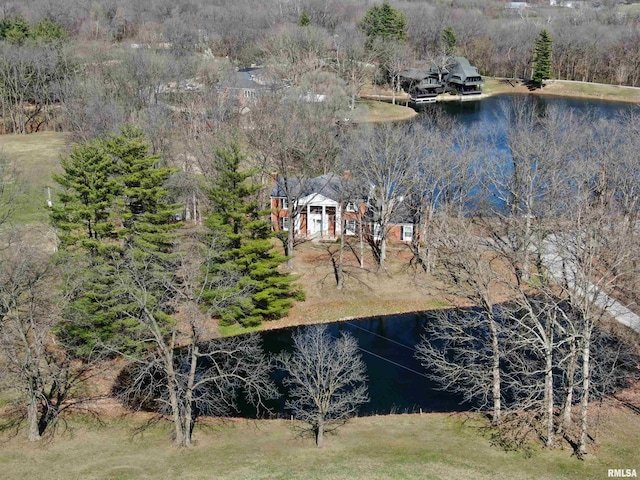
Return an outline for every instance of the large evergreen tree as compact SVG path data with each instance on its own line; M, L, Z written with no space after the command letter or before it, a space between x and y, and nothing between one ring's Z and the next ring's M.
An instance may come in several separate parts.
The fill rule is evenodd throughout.
M272 235L270 224L264 219L265 213L259 207L254 194L262 187L248 183L254 172L238 170L244 159L237 142L232 140L229 144L216 150L214 164L217 174L209 193L213 210L206 223L212 235L217 235L221 249L217 257L208 263L209 274L238 278L233 289L245 295L218 313L224 323L240 323L246 326L257 325L264 319L276 319L286 314L296 293L291 286L292 277L277 270L287 258L276 253L270 240ZM221 296L229 296L229 291L208 290L206 297L209 302L219 304Z
M551 65L552 40L548 31L545 29L540 32L539 37L535 40L534 57L533 62L534 68L532 81L541 86L545 80L551 78Z
M360 27L368 37L368 43L370 47L376 38L400 42L406 41L406 37L407 23L405 15L401 12L393 8L387 1L380 5L375 5L366 12L360 24Z
M71 344L76 346L76 355L82 355L97 346L106 345L116 350L129 351L143 347L132 330L136 328L135 314L124 299L127 295L117 284L114 270L124 255L140 264L158 279L171 275L171 252L173 245L172 231L177 225L172 222L177 206L168 202L168 192L163 186L172 170L159 165L160 157L149 155L149 147L140 130L126 126L120 134L94 140L78 146L62 162L64 173L53 178L63 189L59 196L60 204L52 209L51 217L59 236L61 261L67 264L69 273L65 287L72 299L67 316L70 321L63 325L59 333ZM169 306L152 301L153 307L168 311Z
M452 27L447 27L442 31L441 36L441 42L443 46L444 54L449 57L456 55L456 50L457 38L454 31Z

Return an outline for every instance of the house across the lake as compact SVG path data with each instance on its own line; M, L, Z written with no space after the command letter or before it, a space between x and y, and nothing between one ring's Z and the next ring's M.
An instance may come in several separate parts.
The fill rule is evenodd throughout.
M374 202L367 194L367 188L362 188L350 179L348 173L343 176L332 173L308 179L293 178L289 179L274 175L274 183L270 194L271 208L271 220L274 231L287 231L292 228L296 236L301 238L333 240L339 237L343 231L346 236L358 236L362 233L365 239L377 239L381 234L376 224ZM394 241L410 242L413 237L413 224L409 222L397 222L387 228L387 240ZM293 207L293 219L289 213Z
M440 65L433 64L427 69L410 68L400 73L400 80L402 88L409 93L412 103L431 103L436 101L437 95L448 92L456 92L462 96L481 94L481 86L484 82L476 67L472 66L465 57L444 57Z

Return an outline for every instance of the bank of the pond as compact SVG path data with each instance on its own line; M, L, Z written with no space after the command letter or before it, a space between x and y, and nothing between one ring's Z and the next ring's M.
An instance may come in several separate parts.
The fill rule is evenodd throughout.
M444 293L444 284L432 277L426 275L418 268L410 265L412 254L406 245L397 245L389 249L386 268L379 269L369 247L364 250L364 268L360 268L354 251L358 251L357 245L345 254L345 284L342 290L337 289L329 252L337 246L308 242L297 246L291 272L297 279L297 283L305 291L306 300L295 303L287 316L281 319L265 322L256 329L244 329L238 326L220 327L220 333L224 336L243 333L253 330L270 330L295 326L344 321L367 317L386 316L446 308L454 305L465 306L461 298L459 302Z
M564 80L548 80L543 88L530 89L525 82L508 79L489 77L483 77L485 82L482 95L464 97L464 101L480 101L484 98L495 96L516 94L527 95L551 96L632 103L640 103L640 87L633 87L574 81ZM412 108L405 106L408 101L408 95L404 92L395 97L398 104L392 105L392 95L387 91L381 90L377 92L370 88L361 93L360 110L354 116L354 121L361 123L372 123L408 120L416 116ZM457 95L441 95L437 101L458 102L462 100Z
M362 98L357 102L355 111L349 120L358 123L376 123L392 121L402 121L411 119L418 115L415 110L405 105L391 103L392 100L390 96L379 96L376 98ZM407 99L403 99L400 103L406 104Z
M631 103L640 103L640 88L634 87L564 80L547 80L543 88L531 89L523 82L491 77L483 77L485 81L483 88L483 96L490 96L514 94L520 94L567 97L598 100L615 101Z

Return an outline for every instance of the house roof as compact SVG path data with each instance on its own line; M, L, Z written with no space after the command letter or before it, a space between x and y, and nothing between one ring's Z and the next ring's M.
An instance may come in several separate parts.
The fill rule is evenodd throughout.
M470 65L469 61L464 57L455 57L456 62L453 67L451 67L447 80L450 81L459 79L462 82L466 82L468 78L475 77L480 77L476 67Z
M270 194L271 198L283 198L287 197L287 188L291 197L296 198L301 198L316 194L335 201L339 201L345 197L344 190L354 188L353 182L349 181L345 176L338 175L334 173L331 173L308 179L302 179L295 177L287 179L285 186L285 177L277 176Z
M428 69L420 68L410 68L403 71L399 74L401 78L411 81L420 88L426 88L435 86L441 84L438 80L440 74L444 76L445 81L457 83L478 83L480 75L476 67L472 66L465 57L454 57L454 61L452 65L445 67L440 70L435 65L431 65ZM475 80L467 80L473 78Z
M314 194L320 194L328 198L335 200L339 197L339 186L343 178L331 173L317 177L308 179L303 179L296 177L285 178L279 175L275 181L270 196L273 198L282 198L287 197L287 193L294 198L299 198Z
M260 67L255 67L253 68L246 68L240 69L236 72L234 82L235 83L234 87L245 89L257 89L269 88L264 80L264 74L265 76L264 68Z
M425 69L415 68L410 68L399 73L399 76L410 80L417 81L421 81L430 76L430 71Z
M351 201L355 200L362 201L367 198L367 203L374 207L367 210L368 219L375 222L380 214L375 206L377 202L368 195L369 186L365 187L346 177L332 173L308 179L302 182L299 178L290 178L287 183L293 198L302 200L301 205L309 203L323 203L327 200L338 202L347 200ZM399 224L412 223L410 207L403 198L398 199L394 208L393 223ZM278 176L270 193L270 198L286 198L285 183L284 177ZM343 193L346 188L350 193Z

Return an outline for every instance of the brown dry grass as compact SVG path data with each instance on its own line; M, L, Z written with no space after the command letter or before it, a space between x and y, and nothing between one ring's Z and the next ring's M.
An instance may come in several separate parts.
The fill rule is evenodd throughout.
M407 106L399 104L394 105L390 103L391 97L382 96L376 98L358 101L351 120L357 123L374 123L394 121L402 121L411 119L418 115L418 112ZM398 103L406 103L407 99L402 99L402 101L398 100Z
M7 438L0 444L1 477L9 480L29 478L66 479L242 479L463 479L484 480L497 479L606 479L608 468L639 468L637 454L640 442L637 432L640 427L640 417L621 406L607 405L606 415L601 416L601 436L583 462L578 460L565 448L548 451L535 446L526 452L505 452L492 444L486 421L477 415L457 415L437 414L374 416L355 419L327 438L325 448L315 449L312 439L296 437L292 422L284 420L241 420L211 421L195 431L196 446L189 449L177 449L170 445L170 428L167 424L157 425L142 434L134 435L134 428L142 425L143 419L131 418L109 419L101 426L81 418L72 419L73 430L49 443L34 445L21 437Z
M443 294L442 285L431 277L425 275L421 270L410 265L412 255L407 246L399 244L390 248L385 269L378 268L369 247L365 247L365 266L361 269L358 261L359 245L353 244L354 251L345 254L345 281L343 290L338 290L331 261L331 251L336 252L339 246L334 243L307 242L297 247L292 273L297 279L297 284L305 291L306 297L305 301L296 303L285 318L264 323L261 329L273 329L296 325L332 322L370 316L380 316L450 307L451 303ZM238 328L222 328L223 334L238 333Z
M531 90L522 82L511 84L504 80L493 78L485 77L485 84L483 88L483 93L488 95L519 94L558 96L602 100L636 103L640 102L640 88L582 82L578 82L559 80L548 80L543 88Z

